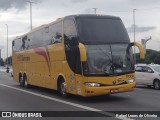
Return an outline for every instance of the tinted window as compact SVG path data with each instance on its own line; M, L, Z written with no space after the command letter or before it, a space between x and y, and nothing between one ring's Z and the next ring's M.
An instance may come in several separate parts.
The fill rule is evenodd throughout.
M54 24L49 27L49 36L51 36L52 43L58 43L62 41L62 23L60 22L55 24Z
M143 68L143 72L147 72L152 71L152 69L148 67L144 66Z
M109 74L113 72L111 68L112 66L112 61L111 50L109 45L86 45L85 48L86 46L87 54L87 60L85 68L85 73L88 74L105 74L105 71L108 75Z
M132 71L134 70L133 63L134 65L133 60L133 53L131 48L128 54L126 51L127 49L129 44L111 44L112 56L113 64L114 68L114 72L116 73L120 73Z
M30 39L30 43L29 47L27 48L32 48L30 46L31 44L33 49L33 47L38 47L43 46L43 37L44 29L42 29L37 31L36 31L29 35L27 38ZM28 43L27 39L25 44L28 44L27 41ZM32 37L30 37L31 34Z
M85 45L87 52L87 60L85 68L85 72L88 76L88 74L93 75L98 74L105 75L120 74L129 73L133 72L133 63L132 50L130 50L128 54L126 51L128 44L105 44L103 45Z
M78 45L77 38L77 33L75 24L73 20L69 19L67 20L65 20L64 23L64 37L65 41L64 41L67 46L77 46Z
M21 38L19 38L13 41L12 42L12 47L13 51L18 51L22 49L22 42ZM13 43L14 43L14 44L13 45Z
M78 74L82 73L81 72L80 61L80 54L78 46L77 34L75 25L74 20L70 19L65 19L64 22L64 40L65 48L66 58L69 65L72 71L73 71Z
M142 72L142 67L141 66L137 66L135 70L139 72Z
M22 37L15 40L14 39L13 51L19 51L33 48L40 47L47 45L58 43L62 41L62 22L58 22L58 23L53 24L49 26L36 31L28 34L24 36L22 36Z
M129 42L129 38L126 30L121 20L117 18L118 19L112 18L91 18L77 18L76 23L77 21L77 26L80 39L83 43L88 44L101 44L106 43L125 42Z

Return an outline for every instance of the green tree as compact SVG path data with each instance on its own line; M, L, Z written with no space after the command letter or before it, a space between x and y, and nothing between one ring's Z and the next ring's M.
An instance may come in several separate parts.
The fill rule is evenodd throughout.
M160 64L160 53L158 53L154 60L155 65L156 64Z
M158 56L156 56L160 54L160 52L154 50L148 49L146 50L145 59L144 60L140 60L139 57L139 53L136 53L136 63L144 63L148 64L153 63L160 64L158 61L158 58L160 60Z

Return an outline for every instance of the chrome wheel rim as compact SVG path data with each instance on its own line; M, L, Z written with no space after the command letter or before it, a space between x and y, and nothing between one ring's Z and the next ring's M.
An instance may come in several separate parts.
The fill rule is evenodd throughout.
M25 87L27 87L28 83L27 84L27 80L25 80Z
M159 82L157 80L155 83L155 89L159 89L160 85L159 87Z
M62 95L66 95L66 83L64 81L61 85L61 93Z
M22 87L23 83L23 77L20 77L20 84Z

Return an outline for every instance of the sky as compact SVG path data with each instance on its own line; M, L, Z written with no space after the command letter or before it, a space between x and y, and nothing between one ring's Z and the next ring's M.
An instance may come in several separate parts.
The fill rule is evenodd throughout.
M131 41L134 41L133 26L133 9L136 9L135 13L136 35L136 41L139 42L143 39L148 39L151 35L152 39L147 42L147 49L151 49L155 50L160 51L160 0L30 0L33 2L32 6L33 24L33 28L40 26L40 25L49 23L56 20L58 18L63 17L68 15L79 14L94 14L94 9L92 8L97 8L97 14L103 14L108 15L119 16L122 20L128 32ZM13 39L30 31L30 8L29 3L25 0L0 0L0 48L2 51L2 57L6 59L7 33L7 29L6 24L8 25L9 43L9 56L12 55L11 43Z

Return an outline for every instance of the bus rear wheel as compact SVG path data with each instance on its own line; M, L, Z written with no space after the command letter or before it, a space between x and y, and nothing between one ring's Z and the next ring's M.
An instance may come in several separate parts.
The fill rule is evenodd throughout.
M21 87L24 87L24 81L23 83L24 79L23 81L23 76L19 76L19 82Z
M68 94L66 90L66 84L64 80L62 79L61 79L58 85L58 89L59 93L62 97L68 97Z
M25 75L23 78L23 83L25 88L29 88L29 85L27 80L27 76Z

